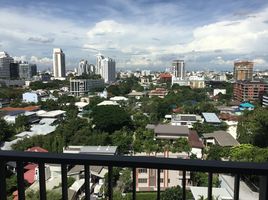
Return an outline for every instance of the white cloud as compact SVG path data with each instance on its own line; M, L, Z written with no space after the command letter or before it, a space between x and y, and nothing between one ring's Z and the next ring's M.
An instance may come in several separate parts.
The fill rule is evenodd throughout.
M36 56L31 56L30 61L31 62L38 64L49 65L51 65L53 61L53 59L52 58L44 57L41 58Z

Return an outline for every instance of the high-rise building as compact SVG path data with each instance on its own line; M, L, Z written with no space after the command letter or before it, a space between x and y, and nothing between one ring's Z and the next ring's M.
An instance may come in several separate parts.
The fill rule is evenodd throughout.
M53 74L55 78L59 78L64 77L66 76L65 67L65 55L61 49L59 48L54 48L53 51Z
M101 63L104 58L104 56L99 53L96 55L96 74L101 74L101 70L102 66L101 68Z
M96 74L100 74L103 79L104 79L105 83L109 83L115 81L116 73L116 65L115 60L114 60L110 58L105 58L99 53L98 55L97 53L97 57L96 62L97 60L96 67Z
M11 71L10 68L11 67L10 64L13 63L14 63L14 59L11 57L5 52L0 52L0 78L5 79L9 79L11 78L10 71Z
M104 86L104 80L102 79L72 79L74 80L70 80L70 93L75 96L83 96L87 95L95 89L103 88Z
M19 63L17 62L13 62L15 63L10 63L10 79L14 79L12 80L16 79L19 79Z
M34 76L37 74L37 68L36 64L32 64L25 62L21 62L23 63L19 63L19 77L22 79L29 80Z
M173 75L177 78L181 80L184 80L185 76L185 62L182 60L173 60L172 65L172 69Z
M95 66L92 64L88 64L87 60L81 60L79 63L79 65L77 69L77 75L80 76L84 74L95 74Z
M234 84L233 93L234 99L240 102L248 101L252 101L251 102L260 100L260 97L266 92L268 92L268 84L264 82L258 81L236 81Z
M234 62L234 79L237 81L242 81L246 80L251 81L253 78L253 62L247 61L236 61L238 62Z

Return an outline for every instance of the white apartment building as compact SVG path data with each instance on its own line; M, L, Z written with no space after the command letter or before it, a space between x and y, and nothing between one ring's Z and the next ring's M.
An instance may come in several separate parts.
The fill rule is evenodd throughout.
M99 53L98 55L97 53L96 66L96 74L100 74L103 79L104 79L105 83L110 83L115 81L116 73L116 64L114 60L110 58L106 58Z
M99 88L103 88L104 86L104 80L102 79L72 79L74 80L70 80L70 93L75 96L83 96L88 95L88 93L92 91L94 89Z
M262 106L264 107L268 107L268 95L263 95L262 100Z
M95 66L91 64L90 63L89 65L87 60L81 60L79 63L77 70L77 75L80 76L84 74L95 74Z
M136 190L139 191L157 191L157 169L137 168L136 171ZM179 185L182 186L183 171L165 170L160 170L160 184L161 190L165 190L167 188L174 187ZM169 158L173 158L188 159L188 157L187 153L174 153L167 151L166 152L162 152L156 153L154 152L150 154L148 154L144 152L136 154L134 155L137 156L152 156ZM190 179L190 172L186 172L186 184L187 186Z
M55 78L61 78L66 76L65 67L65 55L61 49L59 48L54 48L53 51L53 74Z

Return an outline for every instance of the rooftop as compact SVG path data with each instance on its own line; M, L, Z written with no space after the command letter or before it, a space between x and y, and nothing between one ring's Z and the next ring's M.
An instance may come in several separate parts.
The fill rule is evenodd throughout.
M40 109L40 106L28 106L26 107L15 107L17 108L11 107L5 107L1 109L0 110L5 111L36 111Z
M215 131L212 133L207 133L203 134L203 137L206 139L210 138L214 138L218 144L219 145L224 147L225 146L235 146L239 145L238 141L231 136L230 134L225 131Z
M203 116L206 122L211 123L221 123L220 119L219 119L215 113L202 113Z
M179 135L188 136L189 134L189 130L187 126L174 126L166 124L160 124L155 127L154 132L157 134L164 134L175 135Z

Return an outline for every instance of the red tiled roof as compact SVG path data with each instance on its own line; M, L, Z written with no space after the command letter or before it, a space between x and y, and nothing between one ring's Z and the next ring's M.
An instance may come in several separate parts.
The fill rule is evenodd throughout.
M234 121L238 121L239 120L239 116L228 114L230 113L221 113L219 117L220 119L225 120Z
M47 152L49 151L40 147L30 147L32 148L29 148L25 151L34 152Z
M30 163L25 166L24 167L25 170L31 170L36 168L37 166L37 164Z
M32 170L28 170L28 171L24 173L24 181L25 179L28 183L33 184L35 181L35 169L30 169Z
M5 111L36 111L40 109L40 106L28 106L26 107L15 107L17 108L13 107L5 107L1 109L0 110Z
M160 76L160 78L170 78L171 80L172 76L172 75L168 73L161 73Z
M190 130L190 132L188 136L189 143L191 147L198 148L202 148L204 147L203 144L200 139L196 131L194 130Z

